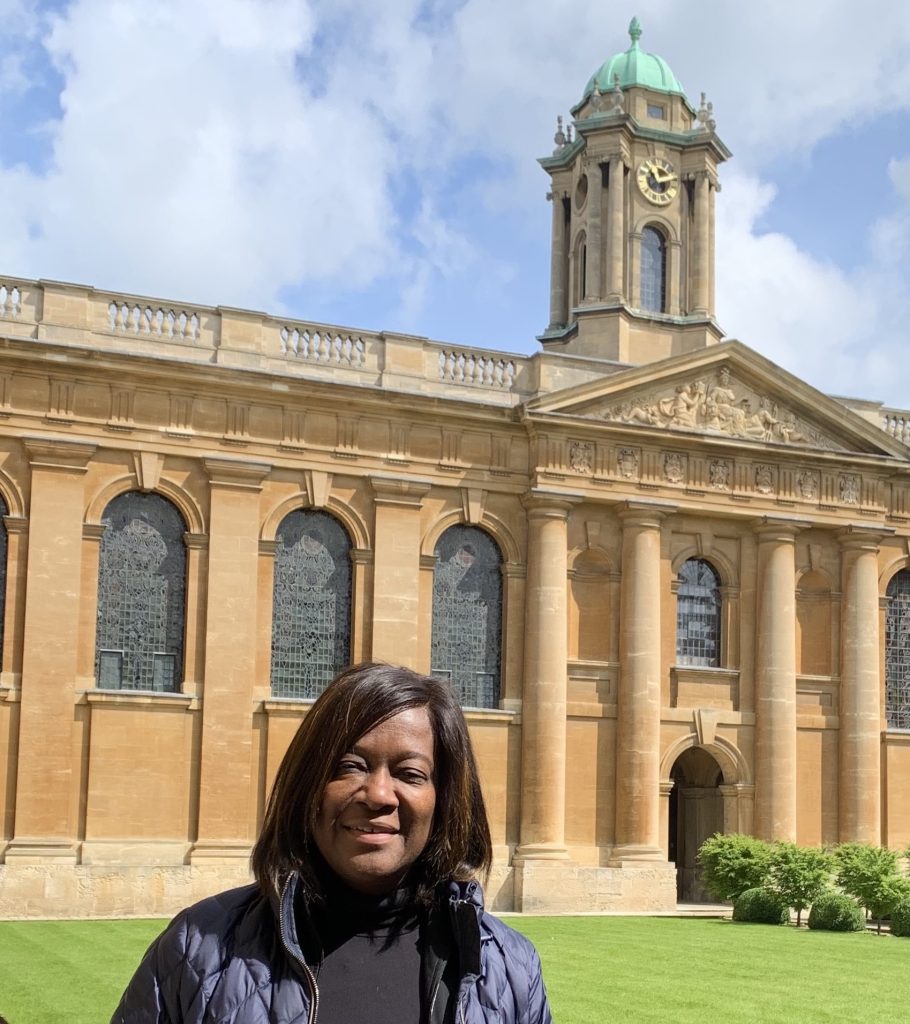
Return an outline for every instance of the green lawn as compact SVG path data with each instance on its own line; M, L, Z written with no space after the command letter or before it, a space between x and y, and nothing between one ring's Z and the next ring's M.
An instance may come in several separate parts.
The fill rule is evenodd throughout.
M840 935L702 919L589 917L581 918L511 918L508 922L531 937L540 951L557 1024L771 1024L853 1024L894 1024L908 1020L907 994L910 990L910 941L864 934ZM0 1011L11 1024L106 1024L121 991L143 951L164 922L150 920L106 922L0 922Z

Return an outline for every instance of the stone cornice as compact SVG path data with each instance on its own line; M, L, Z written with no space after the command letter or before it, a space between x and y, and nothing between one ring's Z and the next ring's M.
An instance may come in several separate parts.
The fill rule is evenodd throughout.
M203 458L202 462L212 486L243 490L259 491L263 481L268 475L272 468L270 464L257 462L220 458Z
M73 472L85 472L89 462L98 449L96 444L46 437L25 436L22 440L32 468L52 469Z

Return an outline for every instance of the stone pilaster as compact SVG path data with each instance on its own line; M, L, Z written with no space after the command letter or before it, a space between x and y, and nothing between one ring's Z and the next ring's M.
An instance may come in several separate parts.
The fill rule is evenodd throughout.
M568 319L568 255L567 222L564 200L560 191L555 188L546 195L552 204L551 264L550 317L549 330L558 329L566 326Z
M660 802L661 636L661 522L674 507L648 503L629 502L618 512L622 525L622 544L618 710L616 729L616 813L613 864L664 859Z
M207 566L208 571L200 767L198 836L192 854L193 863L208 858L247 857L255 821L253 762L252 698L256 672L257 618L257 572L258 568L261 484L271 468L268 464L229 459L204 459L210 483L210 523Z
M624 300L625 230L624 164L621 156L613 156L609 163L608 202L607 291L608 302L620 302Z
M767 840L796 841L796 664L795 537L804 524L764 519L755 526L758 542L758 567L755 682L756 737L755 752L755 831L758 836Z
M27 438L23 441L30 462L31 476L24 630L31 641L23 649L16 791L15 834L5 857L76 857L78 799L74 752L74 709L81 592L84 477L89 462L96 450L96 445L41 438Z
M522 774L520 844L515 860L567 858L564 832L565 812L567 654L567 520L573 502L560 496L532 495L525 500L528 520L528 560L524 644L524 685L522 697Z
M602 294L602 248L603 186L601 165L597 162L591 161L586 170L588 185L586 238L587 249L585 295L586 301L595 303L600 301Z
M706 171L696 173L695 182L693 254L693 287L690 313L707 314L709 306L710 282L711 271L710 264L710 181Z
M881 843L881 730L879 598L878 585L878 549L881 533L861 527L852 527L838 535L842 551L843 598L841 604L841 633L839 733L838 813L840 842L855 841L877 844Z
M429 481L408 481L374 477L371 481L374 493L375 534L374 545L372 636L371 656L375 660L399 664L417 670L419 659L419 639L418 635L420 580L420 513L422 502L430 487Z

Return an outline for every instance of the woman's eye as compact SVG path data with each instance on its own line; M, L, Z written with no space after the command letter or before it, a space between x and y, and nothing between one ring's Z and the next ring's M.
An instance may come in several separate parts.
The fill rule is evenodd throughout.
M336 775L340 776L352 774L363 770L364 766L361 762L349 761L346 760L339 763L336 769Z
M413 770L405 769L400 772L399 776L402 780L411 785L421 785L427 781L427 777L424 773L417 770Z

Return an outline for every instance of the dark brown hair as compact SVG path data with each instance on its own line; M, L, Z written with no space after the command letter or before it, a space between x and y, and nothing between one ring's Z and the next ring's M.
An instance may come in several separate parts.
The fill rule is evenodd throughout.
M420 899L429 900L440 881L488 875L492 859L492 843L476 765L464 716L449 684L406 668L374 663L353 666L336 677L307 713L279 766L251 863L262 892L277 894L290 871L298 872L302 896L309 901L321 896L321 887L313 863L315 847L312 837L324 788L334 774L338 762L360 738L376 726L405 710L426 707L434 734L436 805L432 830L426 846L413 868Z

